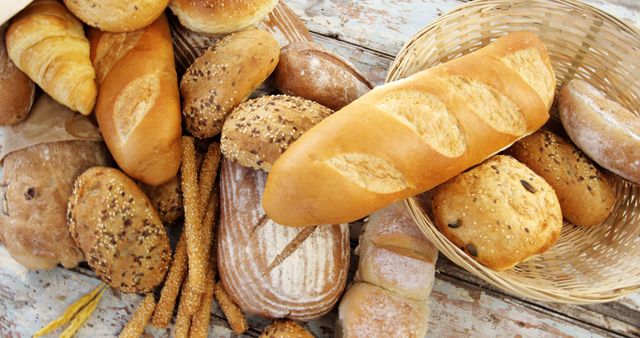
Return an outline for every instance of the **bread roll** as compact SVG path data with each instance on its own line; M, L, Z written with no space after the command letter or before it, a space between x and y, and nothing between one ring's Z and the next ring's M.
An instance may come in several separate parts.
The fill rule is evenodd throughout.
M107 164L108 158L107 152L102 142L88 141L66 141L40 144L16 151L6 156L3 163L3 180L1 188L2 210L0 214L0 239L14 259L29 269L51 269L60 264L67 268L74 268L85 258L70 235L66 220L67 202L72 191L73 183L77 175L90 167Z
M545 251L559 238L562 227L562 216L560 206L553 188L543 179L523 164L508 156L498 155L435 189L432 200L434 220L439 230L458 247L482 264L496 271L502 271Z
M361 282L355 282L347 291L343 297L339 307L338 320L336 325L337 337L348 338L383 338L400 337L421 338L427 334L429 311L427 303L409 299L388 291L381 287Z
M539 131L517 142L509 149L507 153L526 165L549 183L557 195L564 217L575 224L583 226L592 226L602 223L612 211L616 200L614 191L607 177L578 149L558 136L548 131Z
M389 204L435 187L541 127L549 117L548 111L553 101L555 79L545 47L535 35L525 32L510 34L473 53L421 72L410 77L375 89L318 124L293 143L274 165L267 181L262 205L270 217L280 224L295 226L353 221Z
M253 90L266 80L278 63L279 51L279 45L270 33L256 29L235 33L226 37L210 47L188 68L180 83L180 90L183 100L182 107L187 129L197 138L209 138L220 133L226 116L238 105L247 99Z
M26 75L15 66L8 56L4 37L7 25L0 26L0 125L13 125L23 120L27 117L33 103L35 96L35 85Z
M96 107L96 116L106 143L118 165L131 177L150 185L159 185L176 176L180 162L180 152L181 122L178 90L170 32L166 18L162 16L148 26L132 33L106 33L90 28L91 57L95 66L100 90Z
M183 202L183 198L181 186L180 174L163 184L156 186L152 186L141 183L141 187L158 213L163 224L170 224L182 217L184 213Z
M312 42L296 42L286 46L281 50L279 63L274 73L275 86L281 91L286 94L303 97L326 106L334 110L339 110L370 90L372 86L350 63L336 54L326 50Z
M288 147L291 143L297 139L306 131L334 112L315 102L300 98L283 95L277 96L265 96L245 102L236 108L225 121L222 132L221 141L221 150L226 157L244 166L269 171L272 165Z
M305 328L293 321L287 320L278 320L267 326L258 338L314 338L314 336L305 329Z
M220 0L213 1L209 0L172 0L169 6L174 14L177 16L181 24L193 31L203 33L220 35L235 32L255 25L272 11L278 2L278 0Z
M89 0L64 0L65 4L70 11L84 22L103 31L114 32L124 32L138 30L150 24L158 18L164 11L168 5L169 0L103 0L99 1Z
M610 100L601 92L583 80L573 80L563 86L559 95L558 104L561 121L567 133L573 142L593 160L601 166L634 183L640 184L640 117L625 108L617 102Z
M343 337L424 337L427 331L428 315L428 302L435 276L435 267L438 251L419 230L405 206L400 203L395 203L370 216L361 235L357 250L360 258L355 282L345 294L340 304L338 322L336 328L337 335Z
M125 292L146 293L162 282L171 258L171 249L166 232L155 210L140 188L129 178L117 169L102 167L94 167L84 172L75 181L72 194L69 199L67 219L71 235L82 251L91 267L101 279L115 289Z
M52 0L36 0L15 17L6 34L6 45L9 56L16 66L24 72L47 93L57 101L72 109L86 115L92 113L96 99L97 91L95 81L95 73L89 58L89 44L84 34L83 25L60 2Z
M218 236L218 262L221 281L231 297L245 311L271 318L288 318L302 320L309 320L327 313L338 300L345 286L349 264L349 238L347 225L323 225L307 228L295 228L279 225L268 218L260 206L260 198L266 178L263 172L243 167L224 159L221 174L221 211Z

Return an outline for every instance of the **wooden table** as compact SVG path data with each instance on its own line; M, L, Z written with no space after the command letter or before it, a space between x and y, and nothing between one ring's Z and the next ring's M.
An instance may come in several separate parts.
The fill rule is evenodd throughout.
M589 337L612 336L640 337L640 294L634 294L613 303L583 306L552 304L517 298L490 286L454 265L441 255L438 262L435 283L431 299L431 312L429 337L554 337L563 336ZM357 1L337 0L286 0L287 4L303 19L319 43L349 59L376 85L383 84L387 68L404 42L418 30L434 19L466 1L444 0L366 0ZM4 247L0 246L0 337L26 337L63 312L65 307L99 283L90 270L80 267L72 271L60 268L49 271L29 271L13 261ZM117 335L140 300L140 296L108 291L94 315L78 333L79 337L105 337ZM588 0L588 2L640 27L640 0ZM335 311L306 325L318 336L331 337L336 316ZM219 308L213 307L210 336L221 337L233 336ZM250 317L251 330L246 334L255 338L270 321L258 317ZM171 328L160 330L148 326L146 335L165 338L171 334ZM352 235L352 248L357 245L357 228ZM352 271L358 258L354 255Z

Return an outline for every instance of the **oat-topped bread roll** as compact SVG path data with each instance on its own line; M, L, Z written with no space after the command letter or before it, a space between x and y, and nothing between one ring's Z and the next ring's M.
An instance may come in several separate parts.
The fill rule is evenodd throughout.
M180 138L182 133L179 94L170 32L166 17L163 15L150 25L140 30L127 33L105 33L92 28L89 32L91 43L91 57L96 69L97 78L100 89L96 106L96 116L105 141L118 165L131 177L150 185L159 185L176 176L180 163Z
M432 200L434 219L439 230L456 245L482 264L492 269L499 271L508 269L536 254L546 251L559 237L562 226L562 216L559 202L553 189L545 180L523 164L508 156L498 155L484 162L480 165L458 176L435 190Z
M556 192L564 217L575 224L583 226L592 226L602 223L612 211L615 203L615 193L607 176L577 148L557 135L549 131L539 131L515 143L512 147L508 149L507 153L526 165L549 183Z
M14 64L24 72L47 93L57 101L72 109L86 115L92 113L96 99L97 91L95 81L95 73L89 57L89 44L85 36L82 23L73 16L60 2L52 0L36 0L15 17L6 34L6 44L8 53Z
M33 103L35 96L35 85L22 71L15 66L8 56L4 36L8 25L5 24L0 27L0 125L13 125L23 120L27 117Z
M169 6L174 14L177 16L181 24L193 31L203 33L219 35L235 32L255 25L268 15L278 2L278 0L172 0Z
M572 141L593 160L601 166L634 183L640 184L640 117L627 109L615 101L609 99L601 92L583 80L573 80L562 86L558 101L559 114L563 125Z
M70 11L87 24L103 31L114 32L120 32L133 31L144 27L150 24L162 14L168 5L169 0L103 0L99 1L91 0L64 0L65 4Z
M289 318L299 320L309 320L320 316L330 311L338 300L345 286L349 265L349 231L347 225L323 225L305 228L293 228L278 224L268 218L260 206L260 199L266 178L264 172L244 167L225 159L222 164L220 180L220 219L218 235L218 266L222 284L234 301L245 311L269 318Z
M282 224L296 226L353 221L389 204L435 187L541 127L549 118L548 112L554 98L555 78L545 46L533 33L521 32L510 34L475 52L401 80L376 88L316 125L294 142L272 167L264 193L263 206L270 217Z
M245 102L236 108L225 121L222 132L221 141L221 148L224 155L228 158L235 161L241 165L269 171L274 163L293 141L299 138L303 133L334 112L330 109L312 101L301 98L284 95L276 96L265 96Z
M118 169L103 167L94 167L81 174L75 181L72 194L69 199L67 218L71 235L82 251L91 267L101 279L117 290L128 292L142 293L151 291L156 286L162 282L171 258L171 250L168 238L159 216L141 189L129 178Z

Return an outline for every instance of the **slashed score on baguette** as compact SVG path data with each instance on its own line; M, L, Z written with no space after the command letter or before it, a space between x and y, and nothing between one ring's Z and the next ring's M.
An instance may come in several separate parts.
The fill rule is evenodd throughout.
M471 54L375 89L313 127L291 146L273 166L268 178L262 203L267 215L279 223L292 226L351 222L391 203L433 188L538 129L548 120L555 89L555 78L546 49L536 35L526 32L510 34Z

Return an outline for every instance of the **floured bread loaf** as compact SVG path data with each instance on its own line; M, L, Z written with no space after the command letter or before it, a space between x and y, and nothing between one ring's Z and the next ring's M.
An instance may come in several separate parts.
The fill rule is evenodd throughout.
M316 227L296 228L279 225L268 218L260 206L260 199L266 178L263 172L240 166L226 159L221 168L221 210L218 239L218 257L220 277L225 288L237 304L245 311L271 318L287 318L305 320L316 318L328 312L338 300L345 286L349 263L349 238L347 225L321 225Z
M477 51L460 58L418 73L408 78L376 88L316 125L294 142L273 166L266 185L263 206L270 217L281 224L299 226L353 221L389 204L435 187L541 127L547 121L555 90L555 79L545 47L535 35L525 32L510 34Z

